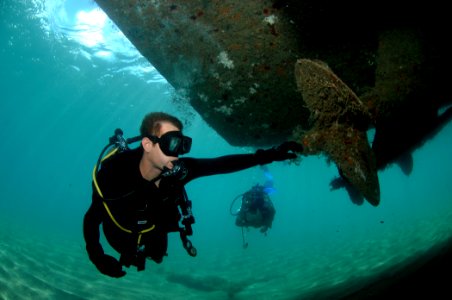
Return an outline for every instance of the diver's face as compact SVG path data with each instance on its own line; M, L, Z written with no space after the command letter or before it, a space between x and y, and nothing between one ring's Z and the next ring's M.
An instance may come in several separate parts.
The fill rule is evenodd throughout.
M165 168L172 169L173 167L172 161L179 159L177 156L169 156L164 153L161 149L159 143L153 143L149 138L144 138L144 148L146 152L146 156L147 158L155 168L162 170ZM180 131L176 126L169 122L162 122L159 134L156 136L159 138L166 133L170 131Z

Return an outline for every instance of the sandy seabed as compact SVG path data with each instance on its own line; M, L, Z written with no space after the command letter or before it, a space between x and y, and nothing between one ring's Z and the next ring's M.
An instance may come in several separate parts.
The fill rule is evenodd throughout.
M33 234L22 231L0 228L0 299L138 299L284 299L338 299L359 290L373 281L390 276L409 263L451 237L452 229L449 215L442 218L436 218L434 223L428 221L408 228L403 232L390 231L382 232L379 239L356 239L353 243L337 241L333 244L322 244L322 239L316 244L287 247L270 247L266 249L209 249L194 259L182 251L174 251L160 266L148 260L146 270L141 273L130 267L125 277L118 279L106 277L99 273L89 261L85 252L83 240L71 240L67 236L39 233ZM171 245L170 239L170 247L182 248L179 245Z

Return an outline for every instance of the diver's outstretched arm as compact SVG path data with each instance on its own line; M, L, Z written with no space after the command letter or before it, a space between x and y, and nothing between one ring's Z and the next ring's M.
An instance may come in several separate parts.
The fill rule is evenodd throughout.
M259 149L253 154L241 154L229 155L213 158L204 159L186 158L182 158L188 169L188 173L185 177L185 183L199 177L236 172L242 170L259 165L265 165L277 161L282 161L297 158L297 153L301 153L303 149L302 145L292 141L282 143L282 144L277 147L264 150L265 149Z

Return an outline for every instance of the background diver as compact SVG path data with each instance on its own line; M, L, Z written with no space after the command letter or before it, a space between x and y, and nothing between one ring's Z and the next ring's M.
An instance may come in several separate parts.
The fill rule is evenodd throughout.
M188 153L191 148L191 138L182 134L183 125L180 120L173 116L162 112L154 112L146 115L141 123L140 136L126 140L122 137L122 132L117 130L107 146L101 154L93 172L93 184L92 203L85 215L83 225L83 233L89 258L100 272L111 277L121 277L126 274L122 267L136 266L139 271L145 269L145 259L149 258L160 264L167 254L168 232L179 232L183 246L191 256L196 256L196 250L186 236L192 235L191 224L195 223L191 210L191 204L185 192L184 185L198 177L235 172L259 165L296 158L296 152L302 152L302 146L295 142L290 141L266 150L259 149L254 154L240 154L201 159L178 156ZM101 244L99 228L101 224L107 241L120 255L119 260L105 253ZM129 149L127 144L140 140L140 145L134 149ZM113 144L114 149L102 158L103 153Z
M269 195L274 192L273 184L271 176L265 166L262 166L268 179L264 185L257 184L246 192L236 197L231 204L230 211L232 215L236 216L235 224L242 228L243 247L245 248L249 245L245 240L245 235L244 228L254 227L255 228L260 228L260 232L267 234L268 229L272 227L272 224L276 211ZM236 201L241 197L241 204L239 209L234 213L232 209Z

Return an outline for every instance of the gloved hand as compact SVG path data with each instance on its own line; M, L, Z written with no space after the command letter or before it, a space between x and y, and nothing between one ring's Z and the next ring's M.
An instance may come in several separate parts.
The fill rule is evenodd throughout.
M109 255L103 254L95 259L93 262L97 268L102 274L107 275L111 277L118 278L123 276L127 273L126 272L122 270L122 266L117 259Z
M261 149L257 150L255 154L257 160L260 165L268 164L274 161L283 161L289 159L293 159L297 157L296 152L302 152L304 147L300 144L293 141L286 141L279 146L275 148L275 147L265 150Z

